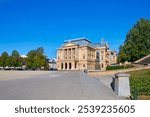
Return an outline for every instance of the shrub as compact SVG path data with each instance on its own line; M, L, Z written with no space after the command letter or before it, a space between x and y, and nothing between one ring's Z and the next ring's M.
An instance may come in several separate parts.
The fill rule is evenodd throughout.
M107 66L106 70L112 70L119 69L123 69L125 67L123 66Z

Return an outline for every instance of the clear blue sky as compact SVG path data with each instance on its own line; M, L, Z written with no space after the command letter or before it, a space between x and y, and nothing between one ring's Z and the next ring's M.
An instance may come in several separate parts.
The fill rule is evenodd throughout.
M56 57L56 48L60 46L64 40L72 38L83 37L83 36L89 39L93 42L99 42L102 37L109 43L111 49L118 49L119 45L122 44L125 39L126 34L136 21L142 17L150 19L150 0L0 0L0 55L3 51L7 51L10 54L12 50L16 49L22 54L27 54L28 50L35 49L42 46L45 50L45 54L49 57Z

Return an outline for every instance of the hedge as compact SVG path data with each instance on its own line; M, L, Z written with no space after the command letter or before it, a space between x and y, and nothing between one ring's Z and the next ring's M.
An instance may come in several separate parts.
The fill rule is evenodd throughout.
M108 66L107 65L106 70L112 70L121 69L125 69L135 67L132 65L122 65L120 66Z

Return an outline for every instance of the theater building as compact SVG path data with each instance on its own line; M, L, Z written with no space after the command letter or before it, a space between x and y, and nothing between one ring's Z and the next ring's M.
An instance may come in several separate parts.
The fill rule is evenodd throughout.
M75 38L77 39L73 39L65 41L64 42L57 50L57 69L60 70L86 70L84 69L91 70L105 70L107 65L109 65L115 63L116 63L116 52L109 50L108 45L103 39L100 43L93 44L92 42L85 38Z

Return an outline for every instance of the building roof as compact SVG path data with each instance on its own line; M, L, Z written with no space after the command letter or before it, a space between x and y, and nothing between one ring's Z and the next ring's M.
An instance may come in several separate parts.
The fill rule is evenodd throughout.
M65 39L64 43L72 42L77 43L81 44L79 43L93 43L91 41L84 37L80 37L82 38L78 38L66 40Z
M21 55L22 58L26 58L28 56L26 55Z
M77 38L66 40L65 39L64 44L68 43L72 43L82 46L86 46L84 45L88 46L87 45L91 47L105 47L109 48L107 42L105 42L103 38L102 38L100 43L92 43L91 41L84 37L80 37L82 38Z
M47 60L46 58L47 62L52 63L56 63L56 59L54 58L49 58L51 59L47 58Z

